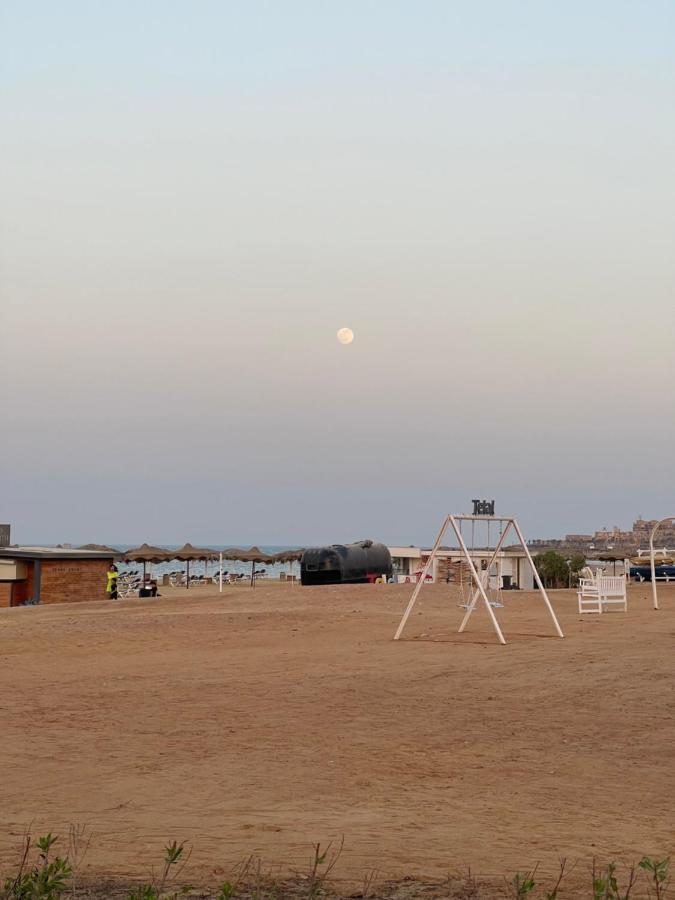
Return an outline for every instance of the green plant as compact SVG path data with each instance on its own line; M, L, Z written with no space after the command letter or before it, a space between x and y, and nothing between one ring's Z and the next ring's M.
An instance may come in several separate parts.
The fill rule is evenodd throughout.
M611 900L618 897L618 887L615 875L616 863L610 863L604 871L597 870L594 859L593 868L592 886L593 890L593 900Z
M134 891L129 894L128 900L158 900L163 896L173 867L177 865L184 857L184 844L174 841L165 847L164 865L158 885L154 883L142 885ZM184 863L188 861L189 855L184 859ZM171 900L179 895L173 894Z
M534 876L536 872L536 867L532 872L524 873L517 872L512 879L511 884L515 900L524 900L531 892L535 886Z
M569 576L569 571L564 557L552 550L536 555L534 561L537 571L540 577L544 583L545 587L556 587L560 584L567 584Z
M265 877L262 870L262 861L257 857L250 855L242 861L238 867L232 874L231 879L223 882L215 900L232 900L239 892L250 900L260 900L264 896L274 896L274 884L272 880Z
M153 885L144 885L129 894L128 900L157 900L159 897L157 890Z
M314 854L310 864L310 868L307 877L307 894L308 900L314 900L321 893L327 879L340 858L344 845L344 837L343 835L339 847L331 853L332 842L322 851L320 842L313 845Z
M553 550L550 550L539 554L533 559L538 573L543 582L545 587L554 588L570 587L578 581L578 574L585 564L585 558L578 554L573 555L569 561L562 555Z
M72 872L68 859L57 856L52 860L49 853L59 837L50 833L37 839L37 847L39 851L38 860L33 866L27 869L31 845L30 835L26 836L22 858L18 871L15 876L5 879L2 896L8 900L59 900L68 888Z
M652 883L657 900L662 900L667 890L669 882L669 870L670 858L668 857L661 860L654 860L645 856L640 861L638 864L641 869L646 872Z
M635 884L637 876L635 866L631 867L628 874L628 881L625 892L622 895L616 874L616 864L613 862L608 864L605 869L601 871L596 868L596 864L594 859L593 864L592 882L593 892L593 900L629 900L630 895Z
M579 572L586 566L586 559L583 555L579 554L572 554L569 565L572 575L578 576Z

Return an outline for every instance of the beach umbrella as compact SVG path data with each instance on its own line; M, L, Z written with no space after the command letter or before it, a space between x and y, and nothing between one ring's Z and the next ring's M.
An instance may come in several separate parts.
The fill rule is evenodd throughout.
M219 555L217 551L211 549L195 547L188 542L181 548L173 553L175 558L186 562L186 587L189 587L189 577L190 561L201 560L207 561L218 558Z
M224 560L239 561L246 561L247 559L246 555L248 551L244 550L240 548L227 548L222 551L222 556Z
M185 561L194 560L209 560L218 558L219 552L215 550L207 548L199 548L194 546L188 542L182 546L179 550L173 551L174 558Z
M255 569L256 563L274 564L274 556L261 551L257 546L252 546L246 553L246 558L242 561L251 561L251 586L255 588Z
M143 562L143 576L145 579L146 571L146 563L153 563L164 562L175 558L174 552L145 543L138 547L123 552L122 558L129 562Z
M220 552L219 587L220 592L222 592L223 586L223 560L236 561L241 561L244 557L246 551L240 548L227 548Z
M265 563L269 563L273 562L274 557L258 548L257 546L254 546L242 552L242 561L251 561Z
M294 550L289 550L281 551L275 554L274 557L275 562L292 562L301 559L305 549L296 549Z
M262 551L258 547L254 546L248 550L248 558L252 562L251 573L251 586L255 588L255 567L257 563L273 564L275 560L273 555L268 554Z
M293 550L285 550L274 554L274 561L280 563L289 563L289 573L291 576L291 582L293 582L293 563L300 560L304 552L304 549L297 549Z
M238 548L228 548L222 552L223 559L245 562L251 562L252 566L251 571L251 585L255 587L255 567L256 563L261 563L272 564L275 560L274 556L264 552L257 547L254 546L247 550L243 550Z
M138 547L123 552L122 555L125 560L130 561L161 562L176 558L172 551L144 543Z

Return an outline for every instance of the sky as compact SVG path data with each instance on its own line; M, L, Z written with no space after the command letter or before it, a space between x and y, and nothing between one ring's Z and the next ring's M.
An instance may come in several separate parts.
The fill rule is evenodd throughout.
M2 0L0 6L0 521L12 522L14 541L316 544L365 538L405 544L431 541L446 513L469 511L471 498L495 499L498 512L517 516L528 537L553 537L675 513L673 480L675 288L675 4L668 2L509 0L274 0L116 0ZM347 347L335 340L338 328L352 327L356 340Z

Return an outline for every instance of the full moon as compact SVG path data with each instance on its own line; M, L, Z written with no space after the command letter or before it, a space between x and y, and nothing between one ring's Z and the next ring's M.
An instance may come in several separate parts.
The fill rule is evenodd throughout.
M337 338L340 343L346 345L352 343L354 339L354 335L353 331L349 328L345 327L338 330L337 334Z

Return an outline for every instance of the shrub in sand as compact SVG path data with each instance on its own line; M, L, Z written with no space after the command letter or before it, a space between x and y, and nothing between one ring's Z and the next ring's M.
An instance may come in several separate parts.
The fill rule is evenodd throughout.
M436 882L407 878L376 884L376 871L366 875L361 891L343 893L329 879L343 851L344 839L336 846L315 844L306 871L285 879L264 873L261 859L251 856L215 891L202 891L186 886L174 887L190 856L183 843L166 844L161 872L148 883L129 888L118 882L75 884L75 873L89 846L84 827L70 826L69 855L63 856L53 853L58 837L51 833L39 838L34 845L29 834L25 838L16 872L1 881L0 900L65 900L69 898L97 898L101 900L175 900L183 896L207 900L369 900L451 900L490 900L507 897L517 900L574 900L581 897L591 900L665 900L670 883L670 858L656 859L646 856L619 876L615 862L599 867L594 859L586 889L577 883L566 891L562 883L569 873L566 859L561 859L557 878L549 888L537 882L537 867L528 872L518 872L500 885L468 876L455 875Z
M51 833L38 839L37 844L38 855L36 861L31 864L30 859L32 844L30 836L26 837L20 864L16 874L5 879L2 896L8 900L32 900L37 897L46 900L59 900L68 888L72 874L72 869L67 859L59 856L51 857L51 851L58 837Z

